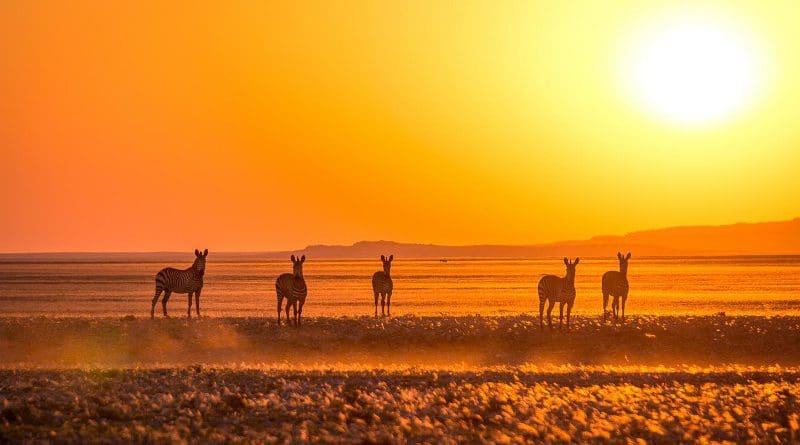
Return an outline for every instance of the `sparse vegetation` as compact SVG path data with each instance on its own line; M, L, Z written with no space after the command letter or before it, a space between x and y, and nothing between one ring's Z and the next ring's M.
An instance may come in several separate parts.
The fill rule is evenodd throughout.
M0 418L0 442L59 441L72 442L266 442L279 441L358 443L366 441L402 444L409 440L433 443L535 441L558 443L568 441L673 443L681 441L784 442L798 439L800 378L800 317L630 316L626 324L603 323L600 317L576 317L572 331L539 331L538 318L530 316L477 316L310 318L301 330L275 326L274 319L252 318L191 319L105 318L0 318Z
M796 370L770 370L763 372L744 369L644 372L576 367L559 372L542 373L520 367L458 372L420 369L351 371L321 370L312 371L220 369L199 366L167 369L34 371L0 371L0 441L61 440L80 442L180 442L191 441L240 442L284 441L356 443L367 442L404 443L410 439L433 443L535 441L555 443L582 441L673 443L682 441L783 442L798 438L798 403L800 373Z

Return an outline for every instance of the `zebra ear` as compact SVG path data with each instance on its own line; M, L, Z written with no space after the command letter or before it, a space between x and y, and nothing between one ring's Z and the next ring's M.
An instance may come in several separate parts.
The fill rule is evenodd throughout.
M305 255L302 255L301 259L300 257L300 262L303 263L304 263L306 259Z
M617 255L618 259L622 259L622 255L621 252L618 252Z
M384 261L385 263L386 259L384 255L380 255L382 256L380 258L383 263Z
M198 258L200 255L200 253L198 249L195 249L195 254Z
M570 264L568 258L566 257L565 256L563 260L565 265L569 265Z
M393 261L393 255L394 254L390 255L388 261L391 262Z
M631 254L632 253L628 252L626 257L626 261L627 260L631 258Z
M579 263L580 259L581 258L577 257L576 258L573 263L575 265L577 265Z
M208 249L205 249L203 255L205 257L207 257L208 253Z
M293 255L291 255L290 259L294 264L296 261L295 256Z

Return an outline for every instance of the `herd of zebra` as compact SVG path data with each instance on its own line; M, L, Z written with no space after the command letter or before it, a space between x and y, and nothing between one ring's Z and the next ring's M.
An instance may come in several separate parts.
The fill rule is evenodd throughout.
M163 315L168 318L167 303L172 293L188 294L188 307L187 316L191 318L192 298L194 294L196 314L200 318L200 295L202 288L208 250L201 252L196 249L194 262L191 267L183 270L168 267L159 271L155 278L155 294L152 301L150 318L154 318L155 307L163 291L162 305ZM570 326L571 311L576 297L575 284L575 273L580 257L572 261L565 257L563 261L566 267L566 276L546 275L542 276L538 284L540 330L544 327L544 307L547 302L547 312L548 326L552 329L552 310L557 302L559 305L559 329L563 324L564 306L567 305L567 330ZM308 292L303 272L303 265L306 259L305 254L298 258L292 255L293 272L281 274L276 280L277 310L277 321L280 326L282 307L285 312L286 323L299 327L301 323L302 312ZM623 254L618 251L619 270L605 272L602 277L603 318L606 319L609 296L613 296L612 311L614 319L625 318L625 306L629 290L627 271L631 253ZM393 283L390 272L394 257L381 255L382 270L373 273L372 282L376 318L379 296L382 316L390 316L391 298L393 290Z

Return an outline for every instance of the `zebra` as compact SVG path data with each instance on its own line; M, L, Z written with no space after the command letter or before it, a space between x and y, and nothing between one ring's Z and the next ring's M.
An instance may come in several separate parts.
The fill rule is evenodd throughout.
M294 325L299 327L303 308L307 294L307 289L305 280L303 274L303 264L306 259L305 254L297 260L293 254L290 258L293 264L293 273L284 273L278 277L275 284L277 297L277 310L278 326L280 326L280 320L282 301L286 299L285 313L287 325L291 325L291 320L289 315L290 307L293 308L294 321Z
M574 283L576 268L580 260L577 258L571 263L566 256L563 260L566 267L566 274L563 278L555 275L545 275L539 280L538 287L539 302L540 330L543 330L543 316L545 301L548 301L547 318L548 316L548 325L552 330L552 325L551 312L556 302L559 302L559 329L561 328L563 320L563 313L564 305L567 304L567 329L570 329L570 317L576 294Z
M619 263L619 271L608 271L603 274L602 279L603 307L603 319L606 320L607 314L607 306L609 295L614 297L612 304L612 310L614 318L618 319L620 307L619 306L619 298L622 297L622 305L621 312L623 322L625 318L625 306L629 291L629 284L627 276L628 262L631 257L630 251L625 257L618 251L617 256Z
M375 313L375 317L377 317L378 296L381 295L381 315L384 316L384 304L386 309L386 316L390 316L390 306L393 287L393 282L390 275L391 264L393 260L393 255L391 255L387 258L382 254L380 258L383 266L383 270L374 273L372 279L372 286L374 295Z
M164 295L162 302L163 313L164 317L169 318L167 311L167 303L172 293L188 293L188 304L187 317L191 318L192 294L195 296L196 308L196 312L198 319L200 316L200 296L203 285L203 280L208 252L207 248L202 253L196 249L195 254L196 257L192 266L187 269L183 270L168 267L161 270L156 274L155 281L155 295L152 300L151 311L151 319L154 318L155 307L163 290Z

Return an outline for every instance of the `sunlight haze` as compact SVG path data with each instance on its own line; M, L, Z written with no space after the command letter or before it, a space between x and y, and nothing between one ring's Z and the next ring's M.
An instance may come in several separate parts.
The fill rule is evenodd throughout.
M790 1L670 2L615 1L611 2L423 2L194 2L180 6L147 0L135 3L93 1L57 2L33 0L0 4L0 251L156 251L206 248L215 251L293 249L316 243L349 243L367 238L444 244L539 243L669 226L786 220L800 216L800 132L800 8ZM698 69L677 65L698 62Z

